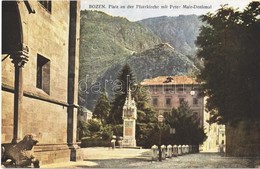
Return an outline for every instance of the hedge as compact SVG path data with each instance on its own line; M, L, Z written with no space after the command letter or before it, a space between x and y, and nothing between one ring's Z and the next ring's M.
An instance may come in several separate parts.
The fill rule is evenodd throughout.
M104 140L96 138L82 138L81 141L80 147L84 148L85 147L110 147L110 140Z

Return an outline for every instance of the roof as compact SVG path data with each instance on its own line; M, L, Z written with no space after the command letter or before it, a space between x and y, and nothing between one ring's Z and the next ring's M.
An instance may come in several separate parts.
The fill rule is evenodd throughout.
M90 113L88 112L92 113L94 112L92 112L88 109L82 106L80 106L81 109L83 113Z
M147 86L150 85L172 85L185 84L187 85L192 84L190 85L195 84L199 84L196 80L196 79L191 77L185 76L160 76L156 77L152 79L145 79L145 80L141 82L141 85Z

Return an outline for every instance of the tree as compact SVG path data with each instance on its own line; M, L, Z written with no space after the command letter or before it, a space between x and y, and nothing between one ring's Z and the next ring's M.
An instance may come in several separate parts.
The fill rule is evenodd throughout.
M114 90L115 94L115 98L112 105L113 105L110 113L109 118L110 123L114 125L114 134L120 134L119 129L118 131L119 128L122 133L122 125L123 123L122 118L122 114L123 108L127 94L127 89L131 87L131 93L135 100L137 108L136 134L137 145L142 146L146 146L150 144L146 144L150 141L150 136L155 132L157 124L156 123L156 112L151 109L148 103L148 97L147 99L146 89L145 89L139 84L135 81L135 77L129 65L127 63L121 70L117 80L116 83Z
M204 82L204 93L208 96L207 107L208 111L214 111L212 117L218 122L226 125L226 154L230 156L260 156L260 146L259 142L260 136L260 114L258 109L260 102L260 58L259 56L260 50L259 46L260 42L260 22L259 18L260 12L260 2L251 2L242 12L226 6L222 6L215 14L210 13L206 15L202 16L202 20L208 24L203 26L197 40L197 44L200 49L197 56L204 59L204 67L198 77Z
M112 106L108 120L109 123L114 124L121 124L123 123L122 118L123 105L124 105L126 99L127 93L128 88L134 89L135 79L135 77L129 65L127 63L121 70L117 79L114 83L113 91L115 94L114 98L115 97L113 101Z
M204 69L202 69L198 78L205 82L203 86L205 94L208 96L207 107L209 111L217 110L218 115L212 116L220 123L226 123L235 124L239 121L244 120L251 120L259 122L260 118L258 107L260 103L260 58L259 56L260 50L259 46L260 42L260 22L259 18L260 10L260 2L251 2L244 11L239 11L224 5L214 14L210 13L201 17L207 24L202 27L196 43L200 49L197 56L204 59Z
M148 102L147 93L146 89L144 88L143 88L140 84L136 86L136 91L135 89L134 97L136 102L137 108L137 112L136 131L136 137L137 145L142 146L146 148L150 148L153 145L157 143L158 142L153 142L155 141L150 138L155 134L153 133L157 133L158 129L157 121L156 116L156 112L153 110L151 108Z
M88 124L85 122L81 120L78 120L77 130L78 132L78 138L79 140L89 134L88 128Z
M92 138L98 135L101 129L101 125L99 121L92 119L88 120L88 121L87 125L90 136Z
M179 144L184 145L182 144L189 145L198 145L202 143L206 140L206 135L203 128L201 127L200 126L198 117L194 116L192 111L189 106L187 102L181 102L180 106L176 109L177 108L173 108L170 114L165 114L165 124L172 128L175 128L176 133L174 135L170 135L168 130L164 131L164 133L163 144Z
M105 124L109 114L111 108L109 99L108 98L104 87L102 91L102 92L98 100L94 110L93 115L94 117L100 119L100 120L102 124L103 127L104 125Z

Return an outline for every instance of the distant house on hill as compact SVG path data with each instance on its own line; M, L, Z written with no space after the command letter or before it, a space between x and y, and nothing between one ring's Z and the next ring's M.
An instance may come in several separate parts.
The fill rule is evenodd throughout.
M84 107L80 107L78 118L78 120L80 120L86 122L91 119L92 119L93 115L93 112L92 112L88 109Z
M151 106L156 110L157 110L158 114L162 114L171 112L172 108L177 108L182 101L187 101L193 111L193 115L199 119L201 127L203 126L204 100L199 94L200 89L201 85L193 78L186 76L159 76L152 79L146 79L140 84L147 88Z

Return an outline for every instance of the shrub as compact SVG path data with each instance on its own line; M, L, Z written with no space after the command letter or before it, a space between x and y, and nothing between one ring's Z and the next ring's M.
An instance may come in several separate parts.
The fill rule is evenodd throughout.
M123 125L121 124L117 125L114 125L112 131L113 129L113 135L119 136L123 136Z
M103 127L102 131L101 132L101 136L103 140L111 140L113 134L112 127L107 125L108 126Z
M100 122L92 119L88 121L88 129L90 133L90 137L94 137L100 130L101 129L101 125Z
M105 140L98 138L91 138L85 137L81 139L81 143L80 147L84 148L85 147L109 147L110 145L110 140Z
M85 122L81 120L78 121L77 131L78 129L79 139L80 139L90 134L88 128L88 124Z

